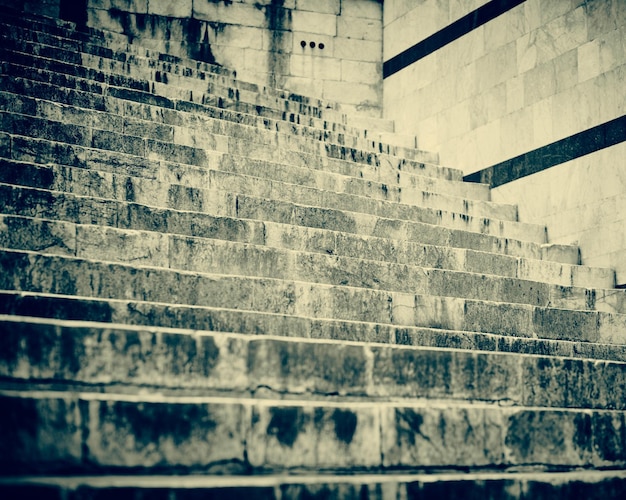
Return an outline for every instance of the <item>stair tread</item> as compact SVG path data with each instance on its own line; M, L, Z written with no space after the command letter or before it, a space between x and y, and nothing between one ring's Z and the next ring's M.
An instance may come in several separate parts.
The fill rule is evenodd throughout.
M258 476L224 475L215 476L203 475L126 475L32 476L0 477L0 484L45 484L56 485L73 489L81 485L104 489L109 488L134 487L149 489L156 488L204 488L265 486L312 484L386 484L396 482L411 483L415 482L432 483L443 481L458 481L463 483L473 481L516 480L521 481L554 482L558 484L569 481L594 483L608 477L626 479L626 470L584 470L578 469L571 471L557 471L549 472L540 470L518 471L513 470L503 471L456 472L448 471L423 474L418 473L392 472L373 473L369 472L336 475L327 473L305 474L270 474Z
M298 318L280 314L232 310L189 305L171 305L154 302L70 296L33 292L0 291L0 314L4 317L30 317L32 321L67 321L91 324L107 324L113 327L179 329L182 323L195 331L212 331L278 337L292 337L400 345L530 354L626 362L626 343L605 342L601 339L589 339L577 340L517 336L488 332L455 330L439 325L429 327L394 325L351 320Z
M330 191L325 186L296 184L297 179L280 179L279 175L270 178L240 173L227 165L237 161L238 157L216 156L206 162L218 164L197 168L192 165L186 177L180 164L169 162L165 166L171 166L171 172L165 180L154 179L149 169L147 176L141 175L141 167L147 163L142 160L131 172L124 172L125 165L133 163L133 156L120 157L120 167L115 166L116 153L107 152L99 159L97 153L87 160L77 159L86 165L75 166L61 163L33 163L28 161L0 158L2 166L23 169L19 176L5 174L0 177L0 182L121 201L129 200L166 208L179 208L201 212L228 210L227 204L221 207L210 200L225 200L230 195L240 197L240 209L245 200L259 204L261 199L278 207L307 210L325 211L329 217L357 218L364 224L384 219L407 225L423 223L431 226L527 241L541 244L545 242L545 226L508 220L489 213L489 206L482 202L473 203L424 191L419 196L425 200L424 204L394 199L392 189L381 189L380 198L371 194L372 183L337 179L336 190ZM162 143L150 142L148 146L158 151ZM173 192L180 192L178 200L170 199ZM89 156L92 149L82 149ZM90 168L91 161L100 163ZM112 165L102 166L108 159ZM210 194L220 191L219 197Z
M481 257L491 260L493 256L486 252L448 252L444 246L430 245L416 246L416 250L398 258L402 247L395 248L395 255L368 253L357 255L341 248L325 251L320 248L291 248L280 244L276 239L267 241L267 228L262 232L266 238L232 239L216 234L205 237L163 232L155 230L97 226L37 217L0 215L5 233L0 232L0 248L37 251L68 256L87 257L99 256L101 260L113 260L135 264L167 267L168 263L160 244L168 234L168 246L179 242L190 249L195 248L200 252L198 263L182 259L188 270L193 270L194 266L207 266L216 260L215 246L233 250L233 258L243 251L249 259L261 258L264 254L280 260L281 256L289 260L289 256L305 256L313 262L327 260L328 268L343 267L340 262L378 263L389 268L435 270L445 270L512 279L517 279L562 286L567 290L571 287L613 290L613 271L609 269L567 264L554 265L549 261L520 258L510 262L503 272L486 264L482 269L467 259L473 257L477 263ZM249 273L269 271L259 266L255 271L255 261L251 259ZM212 255L210 263L203 259L203 247ZM157 254L145 255L146 247ZM137 251L144 255L141 259L137 257ZM193 252L187 256L193 258Z
M242 106L250 105L258 115L263 107L279 113L270 116L280 119L285 120L285 113L289 114L289 122L296 126L302 121L307 122L309 127L324 130L328 128L323 123L336 123L346 136L360 137L362 144L380 150L386 150L407 158L424 153L413 147L395 146L375 137L376 133L369 130L371 139L367 139L368 131L345 125L345 118L338 122L334 116L324 117L324 109L308 106L305 110L298 101L283 99L284 105L255 101L231 95L232 88L219 85L215 83L208 90L224 89L216 94L221 96L225 103L241 103ZM89 68L92 78L99 77L94 81L105 82L113 86L116 82L110 82L110 77L116 77L131 85L137 90L147 91L155 85L163 89L162 83L155 80L141 80L128 75L128 70L121 72L107 72L101 69ZM6 54L15 54L21 62L25 63L30 60L43 62L38 66L44 72L45 61L53 61L53 59L27 53L4 50ZM62 72L63 68L67 66L65 73L80 80L87 76L80 77L74 74L82 69L82 73L87 73L86 67L66 62L55 64L55 71ZM193 86L180 87L170 82L166 86L197 91L195 100L207 93L206 80L195 79L197 84ZM302 114L302 119L293 117ZM184 80L191 77L179 76ZM309 119L308 110L313 112ZM248 109L246 113L250 113L253 109ZM70 68L76 68L73 72ZM15 64L14 60L9 61Z
M147 389L164 396L244 398L295 402L310 399L319 402L412 404L426 400L457 405L467 402L522 407L609 409L626 410L625 390L626 365L623 361L555 355L375 343L202 331L55 320L38 320L0 315L0 328L3 332L5 350L1 357L4 361L2 389L26 392L46 390L125 394L144 398ZM127 345L143 345L138 351L127 352ZM45 358L36 348L45 344ZM116 360L115 366L107 362L113 355ZM481 377L482 371L490 374L489 380ZM92 355L86 357L82 354L88 349ZM556 381L547 382L557 372Z
M5 196L4 210L11 210L6 214L56 219L71 222L98 224L111 227L120 225L118 214L123 215L125 211L132 210L124 219L124 224L134 224L138 222L167 231L167 220L173 218L181 220L174 223L179 233L195 236L201 235L193 231L193 225L204 221L233 220L256 222L263 225L259 229L265 231L277 230L273 237L287 236L285 229L317 231L327 236L322 245L327 245L326 239L345 232L353 240L358 237L372 239L376 242L387 240L423 243L438 246L448 246L521 257L543 258L542 249L551 246L521 240L465 231L424 223L407 221L399 229L392 219L378 218L364 214L366 218L385 223L379 228L373 227L365 234L360 234L343 223L335 228L326 223L315 222L314 213L309 214L308 220L305 206L299 219L274 217L265 218L252 214L237 213L238 199L231 202L236 205L232 211L212 213L198 211L197 207L157 207L151 204L132 202L121 199L110 199L28 186L33 180L10 179L20 184L0 183L0 189ZM242 197L241 202L252 199ZM139 229L147 226L133 227Z
M133 88L127 88L126 81L104 82L74 76L43 69L35 69L12 62L3 62L5 76L10 76L45 84L58 85L104 97L115 97L162 106L169 109L194 109L200 111L210 110L211 108L229 110L241 116L260 118L280 123L292 128L322 132L338 141L352 140L353 145L337 144L342 147L375 154L391 156L407 160L429 164L434 170L439 171L451 178L462 181L462 174L460 170L438 165L430 153L418 150L404 154L399 148L391 147L378 142L333 132L323 128L299 124L295 114L281 110L273 110L254 104L249 104L228 98L196 93L194 98L188 91L173 91L174 87L170 87L164 84L154 84L152 90ZM266 108L269 113L263 113ZM57 77L62 76L62 81ZM68 82L73 82L70 87Z

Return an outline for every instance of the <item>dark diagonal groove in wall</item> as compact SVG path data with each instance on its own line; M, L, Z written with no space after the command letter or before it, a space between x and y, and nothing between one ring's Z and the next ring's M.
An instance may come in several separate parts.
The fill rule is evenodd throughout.
M626 115L620 117L533 150L464 177L465 181L471 182L486 183L492 187L496 187L577 158L626 141Z
M456 40L524 2L526 0L493 0L482 6L397 55L383 63L383 78L389 77L417 61L438 50L444 46Z

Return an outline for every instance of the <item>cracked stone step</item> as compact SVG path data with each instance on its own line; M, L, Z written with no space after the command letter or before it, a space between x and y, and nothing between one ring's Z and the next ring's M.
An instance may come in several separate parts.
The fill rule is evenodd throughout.
M593 360L478 351L356 343L352 342L205 332L54 321L35 321L31 319L0 316L0 329L3 349L0 353L0 372L4 384L23 382L33 385L39 381L59 387L79 385L79 390L88 390L89 385L115 392L127 386L130 390L170 390L179 395L207 395L228 391L234 396L251 396L261 389L269 396L345 398L375 402L398 398L444 398L452 400L475 400L517 406L626 410L626 363Z
M247 311L109 299L99 299L24 292L0 291L0 314L24 317L78 321L120 324L127 326L146 327L178 328L182 325L197 330L237 333L245 332L250 334L383 343L429 347L461 349L609 360L626 362L626 345L622 342L609 343L587 339L577 340L562 340L550 338L518 337L500 334L444 329L440 323L434 328L402 326L368 322L308 318Z
M134 469L146 473L175 469L184 472L233 473L298 470L307 471L370 471L410 469L427 470L443 467L461 469L518 467L540 463L553 470L583 467L623 468L626 462L624 442L625 415L623 411L501 407L487 404L450 402L344 403L236 399L209 397L166 397L162 395L78 394L3 391L0 395L3 424L13 432L2 435L4 453L0 458L3 470L10 473L111 472Z
M71 227L66 223L55 226L51 224L29 224L29 220L0 218L7 228L0 232L0 245L6 249L25 250L96 260L193 272L255 277L264 277L315 283L444 296L450 296L515 303L619 312L626 312L626 290L594 290L587 288L548 284L544 280L534 281L469 272L464 269L440 269L413 263L407 265L375 260L368 256L346 257L295 250L271 248L262 245L170 235L152 232L106 228L90 225Z
M22 477L0 478L0 492L22 498L33 497L70 500L92 500L117 497L123 490L137 499L166 497L171 500L190 500L200 493L206 498L229 500L248 498L263 500L298 500L304 498L339 498L347 500L361 500L385 498L409 498L415 500L438 498L486 498L551 500L557 498L564 500L620 498L626 496L626 473L620 470L592 471L575 470L567 472L513 472L509 471L413 474L400 473L333 475L325 474L299 475L270 474L260 477L195 475L182 477L173 475L75 476Z
M320 150L322 139L326 140L327 134L324 132L299 128L288 122L281 126L276 120L272 121L259 116L256 110L251 114L242 113L236 110L225 109L219 98L207 97L204 103L190 102L187 94L170 99L151 93L72 78L54 73L46 73L10 63L1 63L9 73L18 73L12 76L8 74L0 75L1 89L17 94L22 94L83 108L92 108L122 114L121 105L124 101L151 106L157 109L157 114L164 114L167 119L172 119L174 110L236 123L252 123L256 126L250 130L257 134L261 133L272 134L292 143L297 141L299 145L306 144L317 154L321 153L334 158L372 165L392 165L394 169L400 168L418 174L462 182L462 171L438 165L428 158L423 161L398 157L383 151L369 151L329 142ZM293 135L294 130L303 133L297 136ZM288 130L276 132L275 128Z
M437 327L448 329L504 334L514 336L616 343L626 340L626 314L579 309L580 303L563 300L559 308L544 304L534 305L414 293L377 290L345 286L317 284L287 280L195 273L126 265L27 252L2 250L0 254L0 289L10 291L150 302L230 309L318 319L333 319L410 326Z
M306 123L306 118L300 118L298 114L291 111L264 107L259 104L251 104L207 90L204 82L198 81L193 89L178 87L168 84L143 81L136 81L125 75L113 75L100 78L95 75L87 74L85 78L73 76L71 70L61 74L62 67L53 62L36 64L38 60L25 54L21 57L12 53L7 54L0 51L0 58L9 60L3 64L3 74L31 79L104 95L105 91L113 95L124 97L133 96L133 100L137 100L164 104L167 100L182 101L193 101L204 105L222 109L230 109L239 113L267 118L288 123L295 129L295 124ZM328 138L327 140L333 139L348 143L353 149L368 151L411 160L437 164L437 155L432 153L383 144L369 139L351 138L343 134ZM42 66L54 66L54 71L39 67ZM459 172L454 170L455 179L460 181ZM80 65L75 67L84 70ZM100 81L104 78L104 84Z
M287 218L276 222L260 219L243 219L238 214L239 198L227 200L230 208L224 216L198 212L192 205L192 211L158 208L131 202L89 197L28 187L22 185L51 181L51 177L31 176L34 170L24 171L0 169L0 175L9 176L5 180L19 185L0 184L0 210L6 215L14 215L129 229L155 231L199 237L208 237L266 244L275 247L357 257L368 254L385 255L387 259L401 263L412 263L404 258L416 258L416 262L433 263L433 267L441 267L440 260L457 259L448 252L471 250L493 254L499 269L510 269L511 261L506 258L545 259L567 264L577 264L579 259L578 248L571 246L540 244L451 229L422 223L390 224L394 221L381 219L379 227L370 228L369 234L357 234L351 226L340 225L335 231L330 225L330 219L323 224L315 223L311 213L307 219L305 210L300 210L298 218ZM432 251L421 245L447 247L443 252ZM528 265L529 271L522 271L520 277L532 276L534 266ZM468 254L477 267L478 255ZM39 174L49 171L44 169Z
M42 251L46 253L165 267L176 265L169 249L176 249L194 260L182 261L184 269L201 271L210 269L211 262L219 261L218 255L230 248L235 254L249 251L260 255L273 255L272 259L288 262L294 252L301 253L308 262L325 262L329 269L342 268L342 263L356 260L371 261L389 264L389 269L407 265L433 269L441 269L513 278L570 287L610 289L614 287L614 271L610 269L579 266L496 255L490 253L417 244L412 245L389 241L389 251L364 251L366 243L355 249L355 243L365 240L355 238L348 244L336 245L333 237L332 248L320 247L320 237L313 239L319 245L291 248L272 238L273 228L266 225L256 231L264 237L259 238L238 236L234 231L220 233L216 231L205 238L136 229L124 229L18 216L0 215L0 246L10 249ZM621 292L608 290L603 293L605 298L611 293L614 301L625 295ZM258 273L261 267L249 263L251 274ZM224 263L230 261L227 254Z
M130 201L162 208L169 208L207 213L214 215L227 216L317 227L367 235L379 235L382 228L401 239L414 239L423 225L430 226L430 232L439 233L438 239L447 236L446 232L457 230L466 233L512 239L540 244L545 244L546 235L545 226L468 215L460 213L373 199L363 195L339 193L217 170L199 169L197 182L200 188L142 177L131 177L124 173L120 175L87 168L41 165L0 159L3 168L0 181L20 183L35 187L79 195L122 201ZM108 156L91 155L102 162Z
M90 125L95 129L118 132L128 135L161 140L179 138L185 144L193 144L199 140L192 140L196 129L200 129L222 135L237 137L248 136L249 141L262 132L240 123L228 123L223 120L171 110L166 113L152 106L125 102L116 107L120 114L61 104L52 101L6 92L0 92L0 106L6 111L83 126ZM413 196L424 191L480 201L490 201L489 186L482 184L456 181L412 173L390 165L367 167L343 160L330 158L311 158L311 154L320 153L317 147L307 154L306 166L297 166L297 161L287 157L288 165L259 161L238 162L237 167L249 173L253 172L266 174L269 168L281 168L281 177L297 174L301 178L310 177L314 171L316 177L332 178L338 176L356 178L361 182L372 181L385 184L391 192L402 187L403 193ZM502 218L517 220L517 209L510 204L506 213L504 204L491 204L498 207ZM289 146L274 138L273 143ZM258 142L265 143L267 138L259 138ZM248 167L252 162L256 165Z

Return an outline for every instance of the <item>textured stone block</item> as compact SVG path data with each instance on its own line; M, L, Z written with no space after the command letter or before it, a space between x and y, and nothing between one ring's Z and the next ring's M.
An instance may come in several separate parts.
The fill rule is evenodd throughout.
M529 337L533 336L533 311L531 307L527 306L471 301L465 301L465 308L464 329L472 331L487 332L503 335L507 335Z
M268 468L299 467L318 470L326 468L369 467L380 465L379 417L376 409L364 407L282 406L267 407L258 405L252 409L252 423L250 433L247 439L248 455L251 465Z
M581 412L518 410L511 413L505 421L505 451L508 463L542 463L552 465L582 465L591 464L593 459L592 455L593 443L595 437L591 430L592 417L588 413Z
M0 247L30 250L52 254L75 255L77 247L76 240L76 228L68 224L54 223L44 220L22 218L7 216L0 216Z
M311 392L320 394L333 393L357 395L366 393L369 382L368 354L362 346L355 345L285 342L279 342L260 339L250 341L247 367L250 380L257 386L266 386L277 392L306 393Z
M193 0L184 0L175 2L171 2L166 0L152 0L148 2L148 14L163 16L184 18L188 18L192 16L192 10Z
M504 452L502 440L503 434L502 424L500 418L481 408L435 408L389 407L381 410L383 427L382 440L383 462L386 467L411 466L439 466L452 464L471 467L502 463Z
M161 402L94 400L81 402L88 417L89 436L86 440L87 456L89 461L101 467L122 467L159 468L176 466L206 470L230 462L242 462L244 453L245 425L243 421L243 407L237 404L225 405Z
M61 470L78 466L82 462L81 437L82 417L77 402L70 397L52 398L35 398L0 395L3 410L0 416L3 431L0 435L0 444L4 450L0 462L7 472L18 473Z

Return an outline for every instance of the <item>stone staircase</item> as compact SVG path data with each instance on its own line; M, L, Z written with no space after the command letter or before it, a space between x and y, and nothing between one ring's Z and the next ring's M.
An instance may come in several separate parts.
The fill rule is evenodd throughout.
M404 137L391 145L393 122L344 115L336 104L242 82L224 68L143 50L122 37L47 18L6 12L0 22L0 457L2 498L176 498L617 498L626 495L626 291L614 289L614 272L580 265L578 248L547 243L546 228L518 222L516 207L491 202L488 186L462 182L461 171L437 165L437 155L413 149Z

